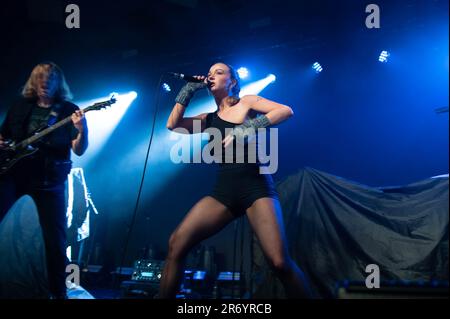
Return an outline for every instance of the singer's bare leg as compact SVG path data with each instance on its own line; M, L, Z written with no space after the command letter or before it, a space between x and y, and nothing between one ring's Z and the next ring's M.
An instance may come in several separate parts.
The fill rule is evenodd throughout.
M172 234L169 240L169 248L161 280L160 287L159 298L175 298L183 276L184 270L184 260L191 248L203 240L215 234L232 221L235 217L228 209L227 207L212 197L206 196L194 205L184 219Z
M247 211L247 215L250 223L260 243L262 250L272 269L282 283L289 298L311 298L312 294L306 277L289 255L283 223L281 207L278 200L266 197L256 200Z

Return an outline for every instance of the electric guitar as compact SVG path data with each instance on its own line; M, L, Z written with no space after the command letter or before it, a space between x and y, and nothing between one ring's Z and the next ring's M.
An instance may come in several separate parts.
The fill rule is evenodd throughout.
M72 114L62 120L36 133L32 136L20 142L16 143L14 141L6 140L4 142L5 148L0 149L0 175L4 174L15 165L18 161L35 153L40 149L32 145L47 135L59 128L71 122ZM84 113L95 110L103 109L115 103L116 99L112 96L109 100L96 103L83 109Z

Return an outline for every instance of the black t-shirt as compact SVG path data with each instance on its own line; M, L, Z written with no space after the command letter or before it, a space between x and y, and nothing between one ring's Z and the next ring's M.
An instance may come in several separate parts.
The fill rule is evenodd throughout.
M31 112L29 121L27 129L27 135L30 136L35 132L44 127L47 125L50 114L52 110L52 107L41 107L37 105L34 105Z
M71 167L70 155L72 140L76 138L78 134L78 130L74 127L73 123L69 122L46 136L35 145L39 148L39 151L32 156L18 162L13 169L15 173L24 175L24 171L32 179L46 184L51 183L57 183L65 181ZM67 101L60 101L56 103L50 108L39 107L36 100L22 98L12 105L8 112L4 122L0 128L0 133L4 139L10 139L14 141L19 142L31 136L36 130L46 125L50 116L53 110L58 114L54 120L57 122L69 116L74 112L79 109L75 104Z

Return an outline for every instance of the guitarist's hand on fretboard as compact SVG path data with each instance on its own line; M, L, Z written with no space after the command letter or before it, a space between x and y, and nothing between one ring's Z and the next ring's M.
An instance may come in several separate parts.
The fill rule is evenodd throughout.
M79 131L83 131L86 127L87 126L85 116L84 118L84 113L82 110L78 110L73 113L71 118L74 125L78 130Z

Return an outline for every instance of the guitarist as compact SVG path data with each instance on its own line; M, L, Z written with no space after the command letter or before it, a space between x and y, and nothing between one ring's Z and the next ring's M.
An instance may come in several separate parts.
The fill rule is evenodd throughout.
M50 298L66 298L65 272L66 260L65 254L66 242L66 211L65 188L67 176L71 169L70 150L80 156L86 151L88 144L88 128L83 112L74 104L70 102L71 92L65 80L62 70L55 64L50 61L36 65L23 89L21 98L10 108L4 121L0 128L0 149L6 147L6 140L12 140L18 142L32 136L35 132L71 115L72 122L57 129L38 142L37 146L39 150L31 156L21 159L5 174L0 176L0 221L18 198L25 194L31 195L36 204L38 211L46 249L48 280Z

